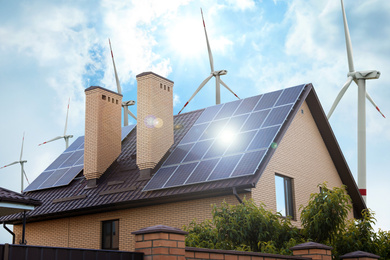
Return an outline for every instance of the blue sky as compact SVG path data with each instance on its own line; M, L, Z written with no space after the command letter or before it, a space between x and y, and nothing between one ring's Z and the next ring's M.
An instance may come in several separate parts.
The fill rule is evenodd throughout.
M202 6L214 59L215 70L225 69L229 72L221 79L242 98L304 83L312 83L326 113L347 78L348 69L340 4L339 0L320 1L314 0L273 0L254 1L250 0L202 1L177 0L167 1L107 1L22 1L0 0L0 87L1 93L0 112L0 165L5 165L19 159L22 136L25 131L24 159L28 161L25 170L31 182L64 150L64 142L60 140L43 146L37 144L63 134L68 98L71 100L67 133L76 136L84 135L84 89L92 85L97 85L116 90L108 42L110 37L125 100L137 100L135 75L145 71L152 71L174 81L174 114L178 112L203 80L209 75L210 69L200 11ZM390 58L390 15L390 2L386 0L344 0L351 34L356 71L375 69L382 72L380 79L367 81L367 90L386 116L390 117ZM367 175L368 207L376 212L377 228L390 230L389 186L390 182L390 120L382 118L371 105L367 102ZM356 154L357 126L357 89L353 82L333 115L330 122L346 159L355 177L357 172ZM190 103L183 112L210 106L215 102L215 84L213 78ZM16 191L20 191L20 167L15 165L0 171L0 186ZM234 96L222 88L222 102L234 100ZM10 236L0 228L0 242L10 241ZM136 114L136 107L131 107L131 111Z

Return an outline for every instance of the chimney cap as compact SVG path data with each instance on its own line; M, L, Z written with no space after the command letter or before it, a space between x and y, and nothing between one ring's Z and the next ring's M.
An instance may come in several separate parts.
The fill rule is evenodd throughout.
M85 89L85 92L90 91L96 89L101 89L105 91L107 91L114 94L121 96L123 96L123 95L118 93L114 91L109 90L105 88L98 86L90 86L89 88Z
M146 72L144 72L137 75L136 74L136 78L137 78L151 74L161 78L168 81L172 83L174 83L174 82L170 80L155 73L150 71Z

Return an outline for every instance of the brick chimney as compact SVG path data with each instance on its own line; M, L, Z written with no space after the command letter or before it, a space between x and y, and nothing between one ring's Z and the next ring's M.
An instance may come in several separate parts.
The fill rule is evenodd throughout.
M122 95L97 86L92 86L85 90L86 98L85 132L84 157L84 175L88 182L88 187L92 187L96 185L96 181L117 158L121 151L121 111Z
M136 76L137 80L137 156L136 161L137 165L141 171L141 179L146 178L150 178L152 170L165 154L174 142L173 129L173 82L163 77L152 72L145 72Z

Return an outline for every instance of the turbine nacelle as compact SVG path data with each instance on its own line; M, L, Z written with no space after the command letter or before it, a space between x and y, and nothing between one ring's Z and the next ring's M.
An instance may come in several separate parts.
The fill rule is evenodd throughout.
M213 76L217 76L226 75L227 74L227 70L218 70L220 71L215 71L211 73Z
M379 71L373 70L367 70L369 71L364 71L350 72L347 74L349 78L350 76L354 79L379 79L379 78L381 74Z
M126 101L122 102L122 107L125 107L135 105L135 101L129 100L131 101Z

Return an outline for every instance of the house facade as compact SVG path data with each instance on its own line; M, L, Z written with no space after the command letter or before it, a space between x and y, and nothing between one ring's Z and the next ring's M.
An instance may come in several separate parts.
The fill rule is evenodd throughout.
M264 204L269 209L291 217L294 225L301 226L299 207L307 204L310 194L319 191L318 185L326 181L329 187L345 185L352 200L353 209L349 217L360 217L360 212L366 207L311 84L302 85L179 115L173 116L172 105L173 82L151 72L137 75L138 87L138 125L121 137L120 130L121 96L99 87L92 87L86 90L86 137L73 144L27 188L25 193L30 197L42 201L42 205L28 214L26 229L27 244L34 245L101 249L133 250L134 241L131 232L154 225L164 225L181 228L195 219L199 222L211 217L211 205L226 202L236 204L245 197ZM21 237L21 222L16 214L0 218L4 222L13 224L17 240ZM76 162L71 166L69 161L80 161L77 156L84 148L83 164L81 168ZM225 138L224 130L234 129ZM66 174L73 171L73 178Z

